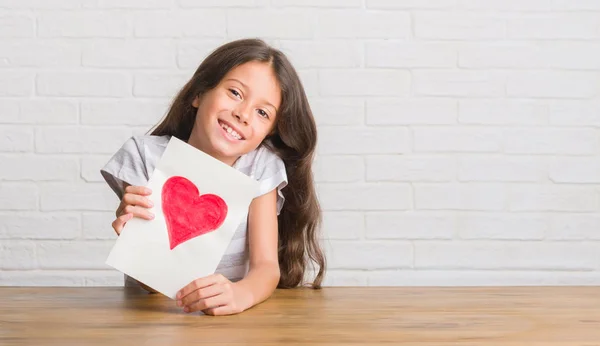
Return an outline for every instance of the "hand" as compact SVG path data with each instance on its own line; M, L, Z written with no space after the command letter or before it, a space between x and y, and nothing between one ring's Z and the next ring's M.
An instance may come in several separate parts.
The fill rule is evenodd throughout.
M141 186L126 186L125 193L118 208L117 207L116 216L117 218L112 222L112 227L119 236L126 222L135 217L137 217L149 220L153 219L155 216L146 209L150 208L154 205L146 196L150 196L151 192L149 188Z
M197 311L202 311L206 314L215 316L220 315L227 315L240 313L251 306L251 300L250 293L246 291L237 283L233 283L221 274L215 274L195 280L179 291L176 297L178 306L184 308L184 312L189 313Z

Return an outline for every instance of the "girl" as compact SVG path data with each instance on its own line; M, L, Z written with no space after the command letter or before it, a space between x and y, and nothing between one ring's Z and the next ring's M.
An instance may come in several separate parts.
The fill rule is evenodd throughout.
M291 288L301 285L310 265L319 265L312 287L320 288L325 269L325 257L317 239L321 215L313 183L311 167L316 144L316 126L302 85L296 72L284 54L258 39L244 39L228 43L218 48L205 59L175 98L164 120L147 136L131 137L100 172L121 201L112 225L117 235L132 217L151 219L149 195L151 191L144 187L172 135L257 180L260 185L260 192L250 204L246 221L240 224L214 275L195 280L179 291L176 303L186 312L201 311L212 316L239 313L267 299L276 288ZM140 283L127 277L126 285Z

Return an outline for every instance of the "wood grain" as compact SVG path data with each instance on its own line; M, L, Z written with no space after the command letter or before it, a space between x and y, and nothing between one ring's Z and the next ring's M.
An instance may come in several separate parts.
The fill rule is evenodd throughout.
M31 288L1 287L0 292L0 345L189 345L194 344L247 345L317 345L382 344L431 346L436 345L537 345L542 346L563 345L600 346L600 287L565 287L409 288L327 288L317 291L307 289L279 290L266 302L239 315L220 317L186 314L171 300L159 294L149 294L135 288Z

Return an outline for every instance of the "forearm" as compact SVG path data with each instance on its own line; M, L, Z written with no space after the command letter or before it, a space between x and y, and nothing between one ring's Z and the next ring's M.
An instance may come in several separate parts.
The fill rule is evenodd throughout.
M280 275L279 267L277 263L263 263L251 267L246 277L238 282L237 283L241 289L249 295L246 298L246 308L249 308L260 303L269 298L276 288L279 281Z

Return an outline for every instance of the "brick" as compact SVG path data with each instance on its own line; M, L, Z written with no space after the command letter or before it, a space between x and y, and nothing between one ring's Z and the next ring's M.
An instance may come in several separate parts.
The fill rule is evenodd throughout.
M313 115L318 126L327 125L360 125L364 124L365 112L365 102L360 99L352 97L328 97L324 98L313 98L309 100Z
M456 7L456 0L430 0L426 1L418 0L366 0L366 7L369 9L448 9Z
M512 42L508 43L500 42L499 43L470 45L464 46L459 52L459 66L470 68L500 68L523 69L555 68L560 69L600 69L600 44L593 42L540 42L534 45L528 42Z
M9 10L34 9L38 10L41 9L51 9L55 10L60 9L76 9L81 7L81 0L54 0L50 1L46 0L0 0L0 8L11 9Z
M555 158L551 161L549 169L549 178L556 183L600 183L600 157L587 158L571 157L563 157L559 158Z
M416 156L402 156L378 155L376 156L368 156L366 160L367 169L366 174L367 181L403 181L410 182L425 181L438 182L455 180L456 176L457 166L454 158L448 157Z
M227 36L232 39L247 37L276 38L279 39L310 39L314 37L315 24L316 18L314 13L305 10L289 9L233 9L227 12Z
M37 242L36 247L37 257L40 268L47 269L110 269L105 263L107 257L114 242L110 241L100 241L41 241Z
M458 107L458 118L460 123L469 124L492 125L536 125L547 124L548 120L548 107L542 102L530 100L480 100L475 99L471 100L460 100Z
M100 169L111 159L112 155L103 155L101 156L86 156L81 159L81 177L87 182L105 182L104 178L100 175Z
M33 91L34 81L34 74L30 72L13 70L15 71L0 71L0 97L8 96L9 97L15 97L28 96L32 95ZM2 59L0 56L0 62Z
M341 38L364 39L402 39L410 37L411 33L411 19L408 12L398 12L376 11L329 10L319 12L317 23L317 37L322 38Z
M490 241L454 242L438 242L420 241L415 243L415 268L442 269L501 269L506 270L523 269L558 270L592 270L598 268L600 255L595 244L577 243L516 242L510 241ZM568 256L563 255L568 252Z
M26 126L0 126L0 151L7 152L28 152L33 151L34 145L34 137L33 128Z
M369 98L366 102L366 122L370 125L403 125L434 124L451 124L456 123L458 110L456 101L452 100L429 98L406 98L402 99L398 98Z
M93 4L98 8L117 9L140 9L144 10L151 9L168 9L172 6L173 0L98 0L97 4Z
M365 173L365 166L363 158L359 156L318 156L315 160L313 167L315 181L320 182L351 182L364 181Z
M416 42L400 42L377 41L366 43L366 67L372 67L395 68L415 68L419 67L426 68L446 67L451 68L457 66L457 53L456 49L453 45L444 43Z
M81 124L88 125L153 125L158 123L164 115L166 115L170 106L168 100L157 100L149 99L145 100L137 99L121 99L117 100L88 100L82 101L81 106Z
M497 152L501 150L503 137L502 131L498 129L485 127L456 127L448 126L446 127L416 127L413 129L414 143L414 150L417 152Z
M13 213L0 213L0 238L5 239L72 239L78 237L81 233L80 219L77 214L67 213L59 213L41 214L36 212L28 213Z
M0 17L0 38L25 38L34 37L35 32L34 29L34 19L28 16L22 15L6 15L2 14Z
M114 270L94 270L86 273L84 277L84 281L86 286L100 287L112 287L116 286L120 287L124 285L124 274L118 271Z
M182 7L186 8L191 7L195 8L214 7L236 7L234 8L243 7L261 7L269 5L269 0L204 0L200 2L196 0L178 0L178 4Z
M315 41L305 41L283 40L280 47L282 51L291 61L295 68L307 68L330 67L336 68L351 67L357 67L361 66L364 54L361 42L343 40Z
M549 103L549 121L551 125L592 126L600 127L600 101L574 100L561 100L559 101L554 101Z
M0 271L0 286L47 286L70 287L83 286L85 282L78 272L72 270L64 271L25 270L27 271Z
M35 124L39 125L46 124L76 124L78 121L78 104L71 101L39 99L16 100L0 100L0 114L2 114L0 122L10 124Z
M412 266L413 262L413 251L412 244L408 242L365 242L341 241L331 241L331 249L328 254L329 262L329 268L334 269L369 269L392 268L408 268Z
M317 8L321 7L344 8L357 8L362 6L362 0L273 0L272 5L276 7L313 7Z
M308 98L313 97L319 94L319 78L317 70L310 70L303 69L305 70L297 70L300 79L306 94Z
M77 45L57 40L44 41L19 39L14 41L8 41L0 46L0 66L21 67L73 67L80 66L81 62L81 53L80 49Z
M94 211L115 211L118 206L119 201L114 194L106 184L72 184L48 183L41 186L40 199L42 211L60 211L64 210L71 211L75 210Z
M21 241L10 240L4 241L0 245L0 269L17 270L30 269L34 269L37 265L35 251L35 243L28 241Z
M505 151L508 153L531 154L582 155L588 155L597 153L599 145L599 139L596 132L592 129L545 128L527 129L517 129L507 130L505 137Z
M36 210L38 206L38 187L32 183L25 183L3 182L0 185L0 211L10 210Z
M545 160L533 157L508 157L502 156L498 157L484 156L473 156L459 158L458 181L494 181L517 182L541 182L546 179L547 173Z
M481 13L455 12L450 11L438 12L433 11L431 12L417 12L414 14L415 28L415 37L422 39L463 40L484 40L503 39L506 34L505 21L502 17L490 14Z
M122 13L116 13L113 11L79 11L75 12L47 12L39 15L37 22L37 33L39 37L46 38L51 37L64 38L82 38L105 37L116 38L128 36L131 32L128 16Z
M164 11L145 11L142 13L134 15L133 19L134 27L134 33L136 37L152 37L163 38L172 37L176 38L183 37L224 37L226 34L226 20L225 11L220 9L188 10L178 12ZM202 22L202 26L197 24Z
M556 214L551 216L550 217L550 228L547 235L548 239L555 240L600 240L600 215L594 214Z
M466 97L478 98L483 97L497 97L504 96L505 92L505 77L502 72L492 71L476 71L454 70L420 70L412 72L414 83L413 87L415 95L424 96L443 96Z
M34 155L21 155L17 156L11 155L0 155L0 162L2 162L2 166L0 166L0 179L16 181L22 180L45 181L72 181L78 178L79 172L79 166L78 159L66 157L53 157Z
M192 75L188 74L174 73L162 73L139 73L134 76L134 80L133 95L137 97L141 96L144 97L166 97L170 98L175 97L176 93L180 91L183 86L191 79Z
M357 286L367 286L368 272L361 271L347 270L328 270L323 282L323 287L334 287Z
M132 68L169 68L175 66L175 47L172 42L159 40L96 40L84 46L82 53L82 66L99 67Z
M36 134L36 151L40 153L90 153L111 154L117 151L131 135L131 130L126 128L75 127L65 127L39 128Z
M324 155L335 154L387 154L404 153L408 151L409 143L409 134L407 128L399 127L377 128L371 128L333 126L319 128L319 141L317 145L317 152Z
M213 51L218 47L226 42L226 40L220 39L203 39L200 41L192 41L184 39L179 41L177 44L177 65L181 68L197 68L204 59Z
M467 10L476 10L499 11L513 11L517 12L532 11L547 11L552 9L556 5L545 0L529 0L524 2L517 0L489 0L485 1L475 0L457 0L457 7Z
M36 83L36 87L38 95L49 96L86 96L121 97L131 95L132 84L130 76L124 73L116 72L41 72L37 74Z
M551 185L547 186L543 185L521 185L517 186L512 186L507 189L509 211L535 211L596 212L600 207L600 198L598 198L597 192L587 186L556 186Z
M452 184L431 184L415 184L415 209L432 210L469 210L496 211L503 210L507 197L506 188L500 184L486 183Z
M320 201L324 211L359 210L405 210L410 208L412 196L411 188L409 184L334 184L320 183L317 189Z
M594 13L536 13L534 14L520 14L512 18L507 18L507 37L510 39L598 39L598 15Z
M103 240L116 239L117 236L112 227L112 223L116 218L115 212L116 208L115 210L108 212L86 212L82 213L83 237L85 239L93 240L98 239Z
M544 238L549 227L546 216L542 215L494 213L492 214L465 214L458 216L458 226L460 238L469 240L478 239L513 240L540 240Z
M410 211L401 213L395 212L368 212L366 215L366 235L367 239L453 239L455 232L455 217L449 213L416 212Z
M365 223L364 216L362 212L327 211L323 213L323 217L322 232L326 239L359 239L364 234L365 228Z
M597 75L581 71L523 71L517 72L509 73L507 77L506 92L509 97L533 97L556 98L587 98L597 96L599 88Z
M434 286L441 287L464 286L486 287L493 286L501 287L510 286L544 286L571 285L575 282L585 285L598 285L600 281L600 275L596 272L545 271L524 270L518 271L505 270L501 271L479 270L446 270L381 270L368 272L368 279L369 285L376 286Z
M345 69L335 70L329 70L325 69L319 71L320 84L319 82L321 96L403 96L408 95L410 88L410 75L408 71L376 69L378 70L349 70Z

